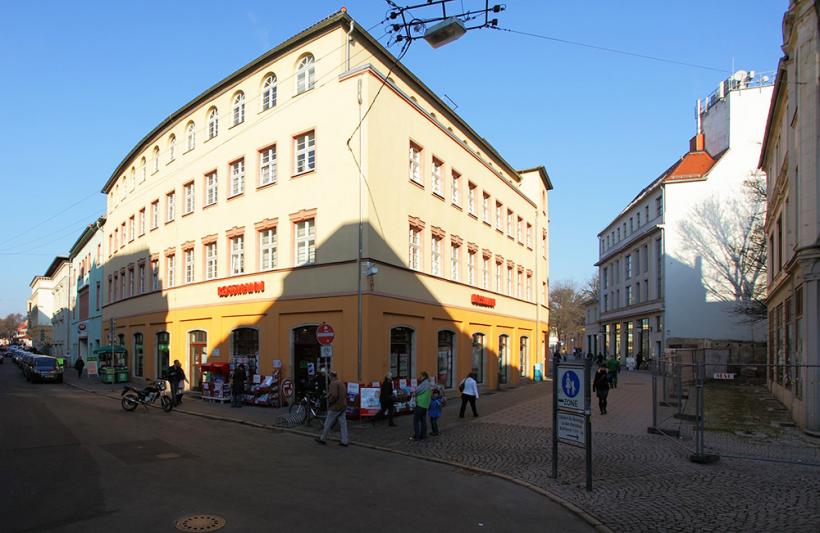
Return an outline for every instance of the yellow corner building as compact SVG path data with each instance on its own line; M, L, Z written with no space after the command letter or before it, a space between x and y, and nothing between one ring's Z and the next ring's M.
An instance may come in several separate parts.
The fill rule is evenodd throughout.
M195 388L202 381L201 364L247 357L254 372L268 376L276 366L299 386L320 355L315 328L325 322L334 329L332 364L343 380L370 383L387 375L410 380L424 370L451 390L472 370L484 388L532 380L534 364L544 363L548 326L548 191L552 188L545 167L516 170L345 12L339 12L298 34L211 87L163 121L131 150L102 188L107 198L104 337L126 347L132 376L154 378L178 358Z

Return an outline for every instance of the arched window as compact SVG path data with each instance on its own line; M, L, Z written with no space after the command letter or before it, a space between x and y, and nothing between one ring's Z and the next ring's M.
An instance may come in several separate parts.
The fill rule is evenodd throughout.
M171 134L169 138L168 143L168 155L169 157L168 162L174 161L175 155L176 140L175 135Z
M194 122L189 122L186 128L187 150L189 151L195 149L195 126Z
M147 173L146 164L146 158L142 156L140 163L139 173L140 179L140 183L144 182L146 179L146 171Z
M277 77L273 74L268 75L263 82L262 97L262 111L275 107L277 104Z
M479 384L484 382L485 350L485 335L482 333L474 333L472 340L472 370L476 375L476 380Z
M297 68L297 95L315 87L315 63L312 55L308 54L303 57L300 61Z
M455 358L455 334L451 331L438 331L437 368L437 374L436 379L438 383L449 389L453 387L454 362Z
M240 92L235 95L233 101L233 105L232 109L233 113L233 125L237 125L245 121L245 97L244 93Z
M216 107L210 109L208 116L208 138L210 139L216 137L218 134L218 113Z
M508 381L509 355L509 336L505 334L499 336L498 352L499 376L499 384L506 384Z
M390 368L391 376L395 379L404 379L411 380L414 376L413 346L414 336L414 332L411 328L403 327L395 327L390 330Z
M152 172L158 172L159 168L160 151L158 146L155 146L153 150L152 163L152 168L153 166Z
M134 191L136 184L136 170L134 166L133 165L130 172L129 189L130 191Z

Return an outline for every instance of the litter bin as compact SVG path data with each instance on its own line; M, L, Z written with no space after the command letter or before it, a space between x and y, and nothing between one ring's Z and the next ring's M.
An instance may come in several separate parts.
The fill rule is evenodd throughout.
M110 367L103 367L99 369L99 377L101 382L104 383L111 384L115 383L115 372L114 368Z
M115 367L115 379L117 383L124 383L129 381L129 371L128 367Z
M539 362L539 364L534 365L534 370L533 374L535 383L536 382L541 382L543 379L543 375L542 366Z

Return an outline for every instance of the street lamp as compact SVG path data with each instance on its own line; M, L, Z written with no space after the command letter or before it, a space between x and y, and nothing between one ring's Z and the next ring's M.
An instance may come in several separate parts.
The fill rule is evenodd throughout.
M466 29L463 23L458 19L452 17L443 21L428 28L423 37L432 48L438 48L454 41L460 38L466 33Z

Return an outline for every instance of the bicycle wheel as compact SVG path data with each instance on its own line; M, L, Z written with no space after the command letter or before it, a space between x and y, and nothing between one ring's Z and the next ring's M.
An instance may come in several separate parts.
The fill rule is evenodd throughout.
M290 416L294 423L300 424L304 423L307 417L307 412L306 405L304 401L299 401L299 402L291 404L288 411Z

